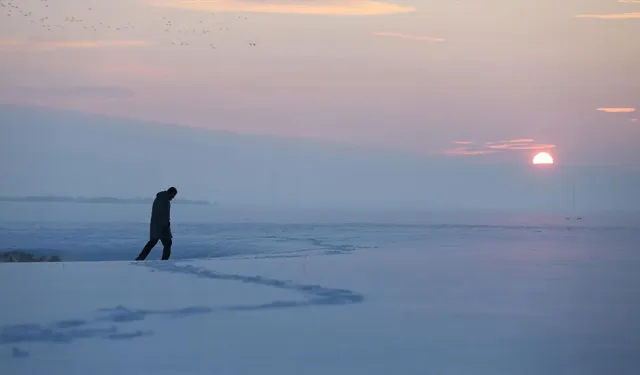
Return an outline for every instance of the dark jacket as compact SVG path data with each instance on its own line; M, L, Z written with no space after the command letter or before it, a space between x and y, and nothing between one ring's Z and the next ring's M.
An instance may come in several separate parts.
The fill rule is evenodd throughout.
M158 193L153 203L150 225L150 238L153 239L172 238L172 235L170 227L170 215L171 203L169 197L169 192L163 191Z

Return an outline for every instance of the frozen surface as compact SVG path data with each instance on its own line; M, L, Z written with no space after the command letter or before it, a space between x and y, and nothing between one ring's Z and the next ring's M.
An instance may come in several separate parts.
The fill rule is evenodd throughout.
M640 373L640 275L639 228L627 220L599 222L587 217L582 223L526 218L480 223L475 219L417 222L341 224L231 222L183 223L177 231L175 254L193 258L191 251L210 244L221 250L214 258L184 259L162 262L153 260L142 263L124 261L0 264L0 374L279 374L360 374L583 375L598 374L635 375ZM5 220L2 224L2 241L12 238L22 248L68 248L80 258L89 250L97 260L110 258L90 247L105 241L104 252L111 245L123 260L140 249L118 245L127 232L132 242L144 241L145 225L113 221L96 222Z
M336 256L263 259L229 259L135 263L121 262L80 262L53 264L2 264L0 292L5 298L0 313L0 374L244 374L248 373L279 374L637 374L640 369L640 308L637 297L639 257L623 250L605 257L554 250L530 250L519 253L479 247L442 252L415 250L384 251L374 250Z
M478 243L487 244L491 246L524 249L548 246L560 246L590 251L619 247L639 239L640 214L588 215L582 220L566 220L564 215L535 215L483 213L428 213L388 211L355 212L228 210L207 206L187 206L175 205L172 209L172 229L175 245L172 259L214 258L231 256L268 257L298 256L314 254L333 254L378 248L394 250L400 247L438 249L467 246ZM135 205L0 202L0 251L23 250L39 256L56 254L66 261L134 260L148 239L150 206L145 204ZM160 259L162 245L158 244L148 259Z

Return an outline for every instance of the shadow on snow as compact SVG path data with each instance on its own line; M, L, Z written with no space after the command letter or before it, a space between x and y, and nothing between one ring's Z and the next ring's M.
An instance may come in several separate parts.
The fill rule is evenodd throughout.
M129 340L153 335L153 331L143 331L139 330L125 331L121 326L127 323L144 320L150 316L159 316L167 318L179 318L225 311L250 311L307 307L311 306L342 305L360 303L364 300L364 295L348 290L323 287L319 285L299 284L295 282L264 277L221 273L211 270L190 265L182 265L170 261L168 262L135 262L133 265L157 271L189 275L195 277L216 280L228 280L287 290L300 293L305 298L300 300L276 300L265 304L245 305L235 305L219 307L193 306L176 309L155 310L130 308L120 305L114 307L99 309L91 319L70 319L57 321L47 324L31 324L9 325L0 327L0 345L10 345L33 342L46 343L70 343L78 339L91 338L99 338L109 340ZM28 357L30 353L13 346L12 356L18 358Z

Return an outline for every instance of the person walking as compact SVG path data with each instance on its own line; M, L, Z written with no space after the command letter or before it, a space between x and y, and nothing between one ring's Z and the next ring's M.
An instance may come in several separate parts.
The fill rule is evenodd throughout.
M163 247L162 260L168 260L171 254L172 236L170 225L170 216L171 200L174 199L178 192L175 187L171 187L165 191L158 192L152 206L152 210L150 224L150 236L149 240L135 260L140 261L145 260L155 245L161 240Z

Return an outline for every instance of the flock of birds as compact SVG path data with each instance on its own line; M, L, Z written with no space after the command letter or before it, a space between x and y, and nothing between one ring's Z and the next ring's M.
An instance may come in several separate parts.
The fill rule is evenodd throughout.
M20 20L17 22L28 22L44 32L53 32L57 30L67 30L71 29L78 32L122 32L137 29L136 25L132 22L117 24L99 20L100 11L90 6L82 9L89 19L84 19L71 15L60 18L53 17L51 10L55 7L50 5L50 0L34 0L30 1L18 0L0 0L0 16ZM158 31L168 35L167 41L172 45L181 47L194 46L205 46L211 49L217 49L217 44L212 41L214 33L218 34L230 31L228 26L218 20L215 13L207 13L208 18L199 20L194 24L192 19L189 23L189 27L177 27L175 21L165 16L158 20ZM247 45L252 48L257 46L256 41L248 41ZM236 16L235 19L246 20L247 16ZM89 36L88 39L97 38L94 36Z

